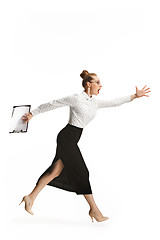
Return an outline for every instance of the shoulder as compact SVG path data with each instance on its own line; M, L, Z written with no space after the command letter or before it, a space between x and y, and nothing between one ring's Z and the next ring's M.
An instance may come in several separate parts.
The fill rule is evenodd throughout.
M81 93L76 93L72 95L73 97L74 98L78 100L78 99L82 99L83 98L83 94Z
M73 94L71 94L65 97L66 101L70 102L71 103L73 104L71 105L75 105L77 103L78 97L79 94L75 93Z
M63 97L60 98L64 99L72 99L73 100L77 98L78 96L79 95L75 93L73 94L67 95Z
M98 97L94 97L93 100L94 104L98 107L99 101L100 100L96 98Z

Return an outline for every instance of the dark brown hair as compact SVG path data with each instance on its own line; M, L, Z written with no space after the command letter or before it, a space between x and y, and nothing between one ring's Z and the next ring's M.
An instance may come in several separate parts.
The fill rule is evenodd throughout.
M89 82L94 79L93 78L92 76L96 76L98 75L94 73L90 73L86 70L83 70L81 74L80 73L80 77L84 80L82 81L82 85L85 89L85 87L87 83L88 82Z

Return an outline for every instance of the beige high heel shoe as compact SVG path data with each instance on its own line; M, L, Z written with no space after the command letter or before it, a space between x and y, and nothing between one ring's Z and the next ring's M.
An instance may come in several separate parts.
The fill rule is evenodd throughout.
M95 214L92 210L89 210L89 214L92 220L93 223L94 221L93 222L93 217L97 220L95 221L101 222L106 220L110 218L108 217L104 217L104 216L97 218Z
M31 203L28 197L29 196L24 196L22 200L19 205L24 201L25 203L25 210L29 213L33 215L34 215L33 211L30 209Z

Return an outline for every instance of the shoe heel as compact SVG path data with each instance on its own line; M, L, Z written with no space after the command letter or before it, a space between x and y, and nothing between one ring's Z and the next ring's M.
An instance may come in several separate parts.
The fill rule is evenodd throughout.
M23 198L19 205L24 201L24 198Z
M94 223L93 218L90 214L90 216L92 220L92 223L93 221Z
M94 221L93 222L93 217L90 213L90 210L89 212L89 216L91 217L92 221L93 223Z

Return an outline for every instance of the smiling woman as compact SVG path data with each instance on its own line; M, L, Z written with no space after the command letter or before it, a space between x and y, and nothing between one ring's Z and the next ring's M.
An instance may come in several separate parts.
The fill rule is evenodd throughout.
M57 147L55 156L51 164L38 179L35 187L29 195L24 196L20 204L24 201L25 203L25 209L28 213L33 214L31 209L35 199L41 190L47 185L59 188L67 191L74 192L78 195L83 194L90 207L89 214L93 223L93 217L99 222L107 220L109 218L103 216L96 204L93 198L92 190L89 178L89 172L81 152L78 146L78 143L85 127L95 116L98 109L102 108L119 106L125 103L131 102L133 99L148 95L145 93L150 92L149 88L145 89L146 86L140 90L136 87L136 94L121 97L111 100L97 100L94 96L98 95L102 86L100 80L95 73L90 73L85 70L79 75L83 78L82 84L84 91L78 94L73 94L41 105L29 113L24 115L22 120L25 122L39 114L61 107L66 106L70 106L70 116L67 125L57 134Z

